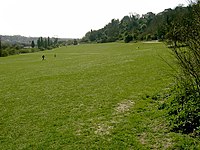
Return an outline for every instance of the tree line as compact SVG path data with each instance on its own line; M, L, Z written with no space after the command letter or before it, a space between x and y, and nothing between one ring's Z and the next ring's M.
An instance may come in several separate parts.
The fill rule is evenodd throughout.
M187 15L191 14L191 11L190 6L186 7L180 5L173 9L166 9L162 12L155 14L152 12L148 12L148 13L141 16L135 13L135 14L131 13L130 15L124 16L121 20L117 19L112 19L111 22L106 25L102 28L98 30L92 30L86 33L84 37L83 37L81 41L84 42L93 42L102 43L119 41L123 40L127 43L131 41L154 40L165 40L170 38L172 33L172 30L174 23L177 23L179 19ZM175 37L178 38L178 35Z
M59 47L61 45L65 45L66 43L66 41L59 41L58 38L54 38L46 37L48 38L40 37L36 40L29 41L29 43L11 42L2 41L2 39L0 36L0 57L4 57L6 56L18 54L23 53L31 53L46 50L50 50L54 48Z
M199 0L185 8L178 8L179 15L173 13L175 20L169 21L165 28L168 31L166 35L167 40L172 44L171 49L176 59L177 64L179 67L178 74L176 75L175 86L172 88L171 95L167 103L167 107L170 126L172 127L173 131L181 131L188 134L189 133L194 136L200 136L200 2Z
M38 37L37 43L37 47L41 50L49 49L49 50L59 46L58 43L58 38L52 38L52 39L48 37L49 38L45 38L41 37L39 39ZM34 48L34 41L32 41L32 45L31 43L32 48Z

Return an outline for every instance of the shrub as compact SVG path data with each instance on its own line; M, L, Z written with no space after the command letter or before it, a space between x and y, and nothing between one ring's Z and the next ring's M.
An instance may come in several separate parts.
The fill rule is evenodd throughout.
M124 42L127 43L128 43L133 40L133 36L129 34L125 36Z
M17 50L13 48L9 48L11 49L7 49L7 50L9 54L9 55L13 55L17 54Z
M173 96L169 102L168 111L170 121L170 125L171 125L174 131L181 131L185 133L193 133L199 136L200 128L200 39L200 16L199 12L200 8L200 3L192 6L194 10L192 14L193 18L192 26L187 25L181 27L181 35L185 37L185 41L178 45L180 43L176 43L172 49L175 56L180 69L180 73L178 74L176 79L177 83L173 90ZM186 47L182 47L183 43Z
M148 41L152 40L151 35L149 34L147 35L146 36L146 41Z
M168 109L168 113L169 117L170 125L172 127L173 131L181 131L184 133L192 133L192 132L197 135L199 135L200 123L200 98L199 91L196 89L191 89L191 84L186 81L181 81L185 83L180 83L180 80L179 82L174 88L173 92L172 96L173 95L169 101L167 109Z
M30 53L30 49L21 49L20 48L19 53Z
M5 49L3 50L2 51L2 57L5 57L9 55L8 51Z

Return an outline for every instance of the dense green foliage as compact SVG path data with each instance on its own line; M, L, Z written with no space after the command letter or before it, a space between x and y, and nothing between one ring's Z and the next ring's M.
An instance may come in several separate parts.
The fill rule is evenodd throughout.
M57 47L62 46L66 44L66 41L58 41L58 38L47 38L40 37L37 41L37 45L36 45L34 40L31 41L31 43L22 43L14 41L15 42L7 42L0 40L0 57L4 57L6 56L18 54L25 53L31 53L46 50L50 50ZM14 35L13 39L15 37ZM24 36L23 38L25 38Z
M4 42L2 42L1 47L1 57L5 57L6 56L18 54L22 53L26 53L37 52L40 51L36 48L25 47L25 45L21 44L12 44Z
M179 6L174 9L167 9L160 13L156 14L149 12L147 14L140 16L137 14L132 14L129 16L125 16L120 20L116 19L112 19L110 23L107 24L104 28L97 30L91 30L90 32L86 33L85 37L83 37L82 42L97 42L99 43L112 42L120 40L124 40L126 43L131 41L146 40L160 40L169 39L173 37L178 39L176 40L182 40L178 33L175 37L173 32L172 27L176 24L178 24L180 19L186 16L191 14L190 7L190 6L187 7ZM190 20L186 20L191 22L192 18L191 17ZM174 27L173 29L176 30Z
M177 60L180 69L179 73L177 77L177 83L172 93L173 93L168 110L169 110L170 123L173 128L176 132L177 130L182 131L185 133L192 133L195 135L200 135L200 1L196 4L191 5L190 10L191 13L187 14L183 14L182 13L183 17L176 21L171 23L174 26L171 26L169 39L174 43L172 50Z
M54 49L51 51L45 51L36 53L16 55L4 58L0 58L0 70L1 74L0 95L0 150L13 149L108 149L161 149L199 149L200 145L199 140L186 135L170 132L166 124L165 116L165 110L157 110L158 106L164 101L160 98L152 100L150 97L154 97L164 90L172 81L171 74L172 70L166 63L162 61L161 57L170 61L174 60L169 53L169 49L162 43L131 43L127 44L121 43L109 43L105 44L94 44L71 46ZM46 59L42 61L40 56L44 54Z
M33 40L31 43L31 47L34 48L35 46L35 42Z
M49 49L50 51L50 49L58 47L59 43L58 45L58 38L54 38L52 39L48 37L49 38L45 38L41 37L39 39L38 37L37 44L38 48L41 50Z

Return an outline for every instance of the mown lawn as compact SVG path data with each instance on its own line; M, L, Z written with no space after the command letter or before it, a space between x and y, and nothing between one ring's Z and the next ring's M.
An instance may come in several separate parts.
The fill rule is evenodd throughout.
M154 100L149 98L164 92L173 84L172 70L163 59L167 60L172 66L174 61L169 51L163 43L132 43L128 44L118 43L110 43L108 44L96 44L72 46L64 47L48 51L30 54L12 56L4 58L0 58L0 149L73 149L161 149L196 149L200 148L200 143L198 139L192 138L186 135L170 132L167 123L165 110L159 110L158 108L163 101L161 98ZM47 57L43 62L41 57L43 54Z

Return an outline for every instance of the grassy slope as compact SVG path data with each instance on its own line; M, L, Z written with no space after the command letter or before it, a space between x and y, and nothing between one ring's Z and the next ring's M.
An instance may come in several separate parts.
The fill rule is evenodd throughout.
M0 58L0 120L0 149L95 149L99 148L122 149L161 149L186 147L191 148L190 143L200 145L196 140L179 134L171 133L167 129L163 110L157 110L160 101L155 101L141 98L146 96L156 94L164 90L172 81L170 74L171 70L166 63L161 60L160 55L169 61L171 58L168 51L163 44L128 44L113 43L109 44L99 44L72 46L38 53ZM46 61L41 61L41 55L44 53L46 57ZM56 58L53 57L54 53L58 54Z

